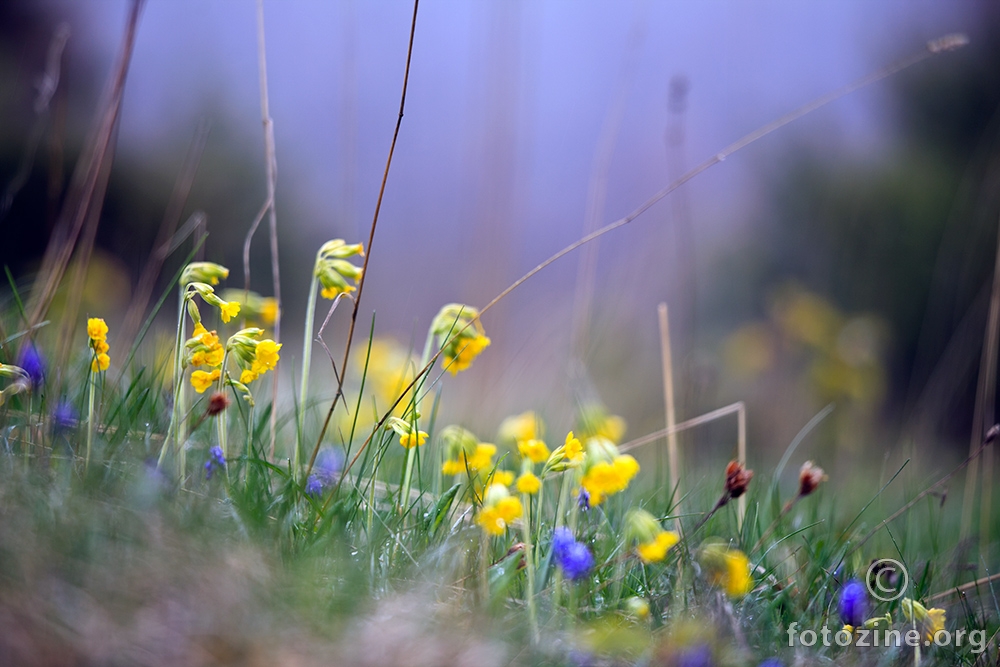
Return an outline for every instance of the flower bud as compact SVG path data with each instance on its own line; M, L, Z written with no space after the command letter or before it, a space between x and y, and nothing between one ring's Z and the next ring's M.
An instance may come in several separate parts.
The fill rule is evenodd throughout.
M800 479L799 496L806 496L814 492L819 485L828 479L822 468L818 467L811 461L806 461L800 469Z
M180 285L186 286L192 283L207 283L211 285L218 285L220 280L228 278L229 272L228 268L212 262L192 262L185 267L180 279Z
M726 469L726 476L725 489L730 498L738 498L744 494L753 476L753 471L746 469L742 463L734 460L729 463Z

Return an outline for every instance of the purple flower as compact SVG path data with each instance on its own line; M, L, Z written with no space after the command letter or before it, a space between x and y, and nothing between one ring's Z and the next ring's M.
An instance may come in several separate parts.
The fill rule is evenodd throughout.
M224 470L226 466L226 459L220 446L212 446L209 451L209 458L204 464L206 480L210 480L215 470Z
M856 579L852 579L846 583L841 592L839 602L839 613L844 624L856 627L863 624L867 611L867 594L865 585Z
M71 428L77 424L77 415L71 403L66 399L62 399L57 405L52 415L52 426L54 431L58 433Z
M554 556L558 565L569 580L577 580L586 576L594 565L594 558L587 546L580 542L576 541L571 531L565 527L559 527L554 531L552 544Z
M307 496L320 497L336 480L343 466L344 460L344 454L340 449L325 448L319 452L313 466L313 470L306 483L305 492Z
M44 358L34 345L30 343L22 349L17 365L24 369L31 380L32 387L39 387L44 381L46 366Z
M585 512L589 510L590 506L590 494L585 488L581 487L579 490L577 498L578 504L579 509Z
M711 667L712 663L712 655L711 650L706 644L699 644L683 651L678 657L677 663L678 667Z
M768 658L759 664L758 667L783 667L782 663L779 659L775 658Z

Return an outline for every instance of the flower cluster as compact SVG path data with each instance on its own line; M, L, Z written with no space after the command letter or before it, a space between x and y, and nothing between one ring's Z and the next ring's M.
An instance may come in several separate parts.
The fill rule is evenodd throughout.
M391 417L386 421L385 428L396 432L399 437L400 445L405 449L422 446L426 441L428 437L427 433L416 428L415 421L420 415L413 415L413 421L409 421L396 417Z
M555 529L552 541L552 548L553 558L566 578L574 581L586 577L594 566L594 557L586 545L576 540L571 530L564 525Z
M221 298L229 303L237 303L240 307L240 311L250 326L271 326L276 322L278 315L278 303L274 297L264 297L255 292L236 289L227 289L222 292Z
M258 340L264 333L260 328L251 327L239 331L228 339L226 348L230 353L234 354L241 371L239 382L245 385L255 380L261 375L275 368L280 357L279 352L283 345L270 339Z
M448 304L441 309L431 324L431 334L438 337L438 344L442 352L444 366L453 375L470 367L472 362L491 342L487 336L479 319L480 312L471 306L459 304Z
M708 575L710 583L723 589L730 598L741 598L753 588L749 560L743 552L716 542L710 542L702 546L699 558Z
M220 315L223 323L227 323L240 314L241 306L238 301L227 301L216 294L213 286L218 284L220 279L228 278L229 271L226 267L210 262L193 262L186 266L181 278L181 282L183 297L189 314L196 325L202 321L199 309L193 299L194 294L198 294L206 303L219 309Z
M110 358L108 354L109 348L106 338L109 330L107 325L103 319L99 318L88 318L87 331L90 340L89 344L93 352L93 356L91 364L91 371L95 373L108 370L110 363Z
M490 535L501 535L512 522L523 515L523 507L521 501L515 496L511 496L505 484L493 483L486 490L483 500L483 504L476 518L476 522Z
M493 468L493 458L496 453L496 446L490 443L481 443L473 433L461 427L452 425L444 428L439 435L444 446L445 460L442 466L442 474L449 476L464 474L468 471L474 474L479 473L486 474Z
M606 497L625 490L632 479L639 471L639 464L632 456L620 454L616 445L610 440L596 435L588 440L586 446L586 453L581 484L590 496L590 506L600 505Z
M191 384L198 393L203 393L221 376L220 368L224 359L225 352L216 331L207 331L200 321L195 326L192 337L186 342L185 347L186 354L185 358L186 364L192 367L207 367L211 370L195 370L191 376Z
M645 510L632 508L626 516L626 541L630 543L633 539L637 544L636 549L638 556L643 563L650 563L662 561L670 548L677 544L680 538L676 532L664 530L657 519Z
M226 466L226 460L222 448L218 446L212 446L209 451L209 456L204 465L205 475L206 480L210 480L215 470L225 470Z
M357 288L348 284L348 280L353 280L357 285L363 274L363 269L348 262L347 258L357 256L364 257L363 244L348 244L342 239L334 239L323 244L318 251L314 267L314 275L322 287L321 296L327 299L333 299L342 294L348 294Z

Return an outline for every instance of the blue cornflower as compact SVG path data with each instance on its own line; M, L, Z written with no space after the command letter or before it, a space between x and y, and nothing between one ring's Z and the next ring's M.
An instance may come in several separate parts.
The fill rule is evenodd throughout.
M214 470L224 470L226 466L226 459L220 446L212 446L209 451L209 457L204 466L206 480L211 480Z
M839 602L839 613L844 624L857 627L863 624L867 613L867 594L865 585L856 579L852 579L845 584L841 592Z
M24 369L31 381L32 387L36 388L41 385L44 381L46 366L44 358L34 345L29 343L22 350L17 365Z
M594 565L594 558L587 546L581 542L576 541L571 531L565 527L559 527L553 533L553 553L557 563L567 578L571 580L577 580L586 576Z

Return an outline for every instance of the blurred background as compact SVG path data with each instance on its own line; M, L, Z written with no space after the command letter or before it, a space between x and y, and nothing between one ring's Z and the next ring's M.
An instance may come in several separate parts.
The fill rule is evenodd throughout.
M420 350L432 318L443 304L455 301L481 307L524 272L589 231L628 213L666 183L742 136L815 98L924 48L926 41L954 31L969 34L971 46L928 61L829 105L714 166L627 226L550 266L482 318L493 345L464 374L444 378L440 420L461 422L489 440L503 417L532 408L547 417L553 440L571 426L577 406L598 402L629 425L626 439L660 429L665 421L656 304L669 304L679 421L738 400L747 401L751 456L773 461L811 417L832 403L835 410L813 435L807 452L849 469L855 458L835 453L884 455L896 448L959 459L967 446L997 239L1000 75L1000 13L993 4L918 2L632 2L423 2L420 6L405 114L371 257L358 330L394 339L401 352ZM204 257L232 268L229 286L243 287L242 241L266 197L255 2L148 1L144 7L126 87L115 157L81 309L121 325L191 147L204 143L180 220L200 210L206 215ZM265 2L268 78L278 162L277 206L284 305L282 386L293 387L310 269L317 246L331 238L366 241L399 104L412 4L343 2ZM0 260L23 287L34 277L120 46L129 5L123 0L72 2L10 0L0 4L0 231ZM704 452L731 455L736 424L726 420L688 437ZM272 292L265 221L253 244L251 287L267 296ZM35 104L56 36L67 36L57 85L45 110ZM330 322L325 339L339 357L349 309L342 306ZM332 396L330 366L316 350L316 397ZM167 259L154 301L191 247L188 242Z

